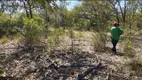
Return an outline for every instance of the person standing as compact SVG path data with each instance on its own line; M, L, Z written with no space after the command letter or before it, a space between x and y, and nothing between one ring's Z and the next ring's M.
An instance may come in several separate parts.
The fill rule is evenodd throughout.
M113 47L112 46L112 50L116 55L117 50L116 52L116 46L119 40L121 34L122 35L123 34L123 30L119 27L119 23L118 22L114 22L113 25L113 27L111 27L111 32L110 30L111 36L111 40Z

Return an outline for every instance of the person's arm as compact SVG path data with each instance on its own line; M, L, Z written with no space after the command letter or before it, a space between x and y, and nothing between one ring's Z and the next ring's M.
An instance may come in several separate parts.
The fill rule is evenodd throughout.
M120 27L120 35L124 34L123 33L123 31Z

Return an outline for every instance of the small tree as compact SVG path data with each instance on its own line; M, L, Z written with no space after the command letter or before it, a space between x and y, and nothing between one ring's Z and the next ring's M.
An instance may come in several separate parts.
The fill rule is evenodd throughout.
M30 47L34 44L35 44L39 43L42 31L43 31L44 25L43 21L35 19L23 18L23 21L24 25L21 31L21 32L24 37L22 40L25 40L21 42L24 42L25 47L26 46L30 46Z

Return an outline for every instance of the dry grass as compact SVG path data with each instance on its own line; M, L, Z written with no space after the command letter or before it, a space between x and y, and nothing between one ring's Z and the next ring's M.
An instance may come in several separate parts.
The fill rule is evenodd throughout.
M106 45L107 37L106 33L100 32L97 33L96 32L94 36L93 34L93 39L94 49L98 51L102 51L105 47Z
M130 66L132 71L134 71L133 75L138 75L136 76L141 77L142 75L142 71L141 73L142 69L142 56L140 55L138 55L134 58L133 58L129 64L129 66Z
M123 49L124 55L130 57L134 57L136 53L133 42L131 40L127 39L123 41Z
M129 75L133 74L135 76L142 76L142 73L140 72L142 69L142 57L139 56L141 55L130 57L121 56L112 54L109 46L106 50L106 39L108 36L104 33L83 32L79 33L79 32L73 30L71 31L67 31L66 33L62 33L62 31L60 30L53 30L51 34L49 35L48 33L48 38L46 38L46 40L47 46L45 47L46 51L50 57L52 57L55 62L55 63L60 64L66 63L68 60L67 60L69 57L71 62L76 61L78 62L76 63L80 63L78 58L82 57L82 59L88 58L88 60L97 61L92 59L94 59L92 55L90 57L87 55L94 53L92 54L96 54L104 63L108 65L106 70L108 70L108 69L113 71L112 74L121 74L126 77L130 79L129 77L132 77ZM123 49L125 55L128 56L136 55L137 49L135 53L135 49L133 42L128 39L127 40L125 39L122 44L123 45L118 45L118 47L123 47L119 50L123 50L121 49L124 48L124 51ZM80 45L75 46L77 48L81 46L82 53L81 51L75 52L74 50L75 55L70 52L72 51L68 51L69 49L68 46L71 47L71 38L79 39L80 41L73 42L74 44L77 43ZM24 55L29 53L25 52L24 52L24 54L19 55L19 53L23 53L23 52L18 52L19 57L24 56L22 55L26 56L27 60L24 61L27 61L30 57L34 57L33 58L38 56L39 54L44 56L36 58L37 59L42 61L38 63L44 62L43 59L44 61L45 53L44 55L40 52L36 54L35 56L36 52L33 53L29 55L31 56ZM64 74L72 70L76 77L76 73L75 73L76 69L74 69L73 71L71 67L70 69L65 69L61 70L61 71L66 70L63 72ZM20 71L21 70L16 70L14 66L14 70L13 71L13 67L11 67L11 71L8 72L11 72L12 70L13 75L16 71ZM68 50L66 51L64 52L61 50L56 50L58 47L58 43L60 48L61 47L64 51L67 48ZM115 77L111 80L125 80L123 79L119 79L116 77ZM93 49L93 48L99 52L94 52ZM14 59L16 59L9 56L7 57ZM18 65L26 65L22 63ZM82 43L85 46L83 47L82 48ZM48 69L44 71L47 71L51 69ZM52 52L54 51L54 49L57 52ZM28 66L31 65L33 64L28 64ZM94 47L93 45L92 47L92 43L93 42ZM60 46L62 45L66 45L66 46ZM15 64L18 64L14 62L12 62ZM129 65L125 65L128 63L129 63ZM55 75L55 72L52 73ZM16 67L19 69L17 65ZM58 73L60 74L62 73L61 72ZM19 76L18 72L16 75L18 74L18 76ZM31 74L28 76L32 76ZM30 77L26 77L27 79ZM23 70L25 69L20 68ZM110 43L107 44L110 45ZM20 59L23 60L23 59L24 58ZM48 61L47 64L49 64ZM81 70L79 69L77 69L77 70ZM72 45L73 46L74 48L74 45ZM84 52L82 51L85 50ZM35 63L37 62L36 60ZM29 79L32 80L34 79ZM136 79L131 79L134 80ZM137 35L136 37L138 37ZM91 43L91 39L92 41ZM111 42L110 40L109 42ZM17 54L16 52L15 54ZM46 64L45 66L47 66ZM39 67L41 67L40 65ZM51 75L50 73L49 75ZM93 33L93 36L92 35ZM92 39L93 38L93 41ZM123 66L124 65L126 66ZM132 73L133 72L135 73Z
M0 41L1 44L3 44L7 43L9 39L8 38L6 35L2 37Z

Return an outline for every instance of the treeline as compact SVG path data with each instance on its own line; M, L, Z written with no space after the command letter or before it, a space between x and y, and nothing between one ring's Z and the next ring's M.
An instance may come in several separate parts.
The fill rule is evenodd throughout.
M26 32L28 32L28 34L34 34L40 32L38 31L44 28L45 31L48 27L53 27L57 28L61 27L64 29L69 28L73 28L89 30L97 30L95 31L104 30L108 30L114 21L118 21L123 28L127 28L131 30L140 29L141 29L142 24L141 26L142 17L141 19L142 13L142 1L140 0L104 0L106 1L100 0L93 0L87 1L89 0L83 0L81 5L79 5L75 6L70 12L67 8L68 3L67 0L59 0L61 1L56 0L1 0L0 3L0 33L1 37L4 34L8 35L15 34L19 32L23 35L27 35ZM57 4L57 1L58 1L59 4Z

